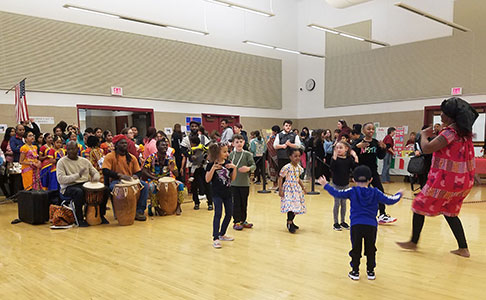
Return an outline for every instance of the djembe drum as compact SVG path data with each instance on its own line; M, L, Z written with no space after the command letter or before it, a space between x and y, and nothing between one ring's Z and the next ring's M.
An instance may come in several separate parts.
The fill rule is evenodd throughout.
M113 208L119 225L132 225L135 219L137 202L139 198L142 186L139 179L134 179L129 181L121 180L121 182L115 185L112 192L113 198Z
M177 184L175 179L170 177L163 177L158 180L158 189L157 196L158 204L161 210L166 214L174 214L177 208L178 195L177 188Z
M87 207L86 208L86 220L88 224L92 226L101 224L101 220L100 209L99 205L103 202L104 193L106 188L104 184L100 182L87 182L83 184L83 188L85 193L85 199Z

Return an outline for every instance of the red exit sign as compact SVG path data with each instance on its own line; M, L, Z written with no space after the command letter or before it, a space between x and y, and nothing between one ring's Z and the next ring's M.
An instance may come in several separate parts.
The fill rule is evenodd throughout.
M118 96L123 96L123 91L122 87L111 87L111 95Z
M451 90L451 95L453 96L462 95L462 87L453 87Z

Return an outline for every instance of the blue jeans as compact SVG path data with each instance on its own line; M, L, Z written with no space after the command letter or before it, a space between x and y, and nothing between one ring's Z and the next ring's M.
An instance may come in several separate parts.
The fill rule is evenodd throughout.
M136 212L142 214L144 214L145 208L146 210L148 196L149 192L149 188L147 183L141 180L140 181L144 188L140 191L140 195L137 204ZM109 188L110 188L110 192L113 191L114 186L120 182L119 180L116 180L111 182Z
M389 171L392 158L392 154L388 152L387 152L383 160L383 167L381 176L382 182L389 182L391 181Z
M231 195L228 197L224 198L218 195L213 195L214 212L213 223L213 239L216 240L221 236L225 235L228 226L231 220L233 204ZM223 204L225 209L225 216L222 223L220 228L220 221L222 216Z

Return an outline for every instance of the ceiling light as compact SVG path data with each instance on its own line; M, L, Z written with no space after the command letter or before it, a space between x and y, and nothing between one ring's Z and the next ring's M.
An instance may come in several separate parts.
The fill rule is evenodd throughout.
M88 12L100 15L118 18L124 20L155 26L187 32L202 35L208 35L208 32L192 29L182 27L178 26L160 23L155 22L126 16L95 10L89 8L85 8L66 4L62 7L66 8L81 11Z
M270 49L276 50L289 53L298 54L314 57L319 58L325 58L325 56L323 55L315 54L304 52L289 49L273 46L264 44L256 42L246 40L242 42L251 45L257 46Z
M395 6L402 8L411 12L417 14L435 21L440 23L451 27L461 31L466 32L471 31L471 29L455 23L454 22L450 22L446 20L430 14L409 5L399 2L400 3L395 3Z
M276 50L284 52L292 53L296 54L300 54L300 52L298 51L288 49L277 47L275 47L275 51Z
M360 37L354 36L349 34L343 33L339 33L339 35L353 39L361 41L365 41L365 39Z
M223 0L206 0L206 1L211 3L218 4L237 9L268 17L276 16L273 13L260 10L248 7L238 4Z
M79 7L74 6L66 4L62 7L66 8L79 11L87 12L99 15L106 16L110 17L119 18L119 16L114 14L103 12L98 11L96 10Z
M322 27L312 24L311 24L309 25L308 26L308 27L323 31L327 32L338 35L340 33L334 30Z
M390 44L383 42L364 37L353 34L346 32L344 32L334 28L330 28L322 25L314 24L310 24L306 26L308 27L327 32L345 37L357 40L379 45L382 46L390 46Z

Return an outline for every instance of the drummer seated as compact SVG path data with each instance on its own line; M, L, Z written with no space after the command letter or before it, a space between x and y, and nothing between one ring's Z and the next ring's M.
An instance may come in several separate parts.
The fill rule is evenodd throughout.
M111 152L105 156L102 166L102 170L104 177L104 182L111 192L116 184L120 183L120 180L124 180L129 181L133 179L138 179L141 175L141 170L137 158L128 152L128 144L126 136L121 134L114 137L112 141L115 146L115 151ZM146 217L144 214L147 204L148 192L148 185L144 181L140 181L143 186L137 203L135 220L140 221L145 221Z
M67 156L62 157L57 163L57 179L60 185L60 192L64 197L72 199L75 209L76 218L78 221L80 227L86 227L90 225L84 220L83 207L85 203L85 194L82 185L90 180L93 182L99 182L100 178L100 174L98 172L87 159L78 156L78 147L76 142L70 141L67 145ZM100 206L100 212L102 224L107 224L109 223L104 216L106 211L106 202L108 197L106 196Z
M167 150L169 146L169 142L167 138L164 138L156 142L157 152L151 155L145 160L142 171L143 178L147 179L152 204L156 201L157 187L159 179L165 177L175 178L178 174L175 159L167 156ZM182 211L181 206L184 200L184 186L182 182L176 180L178 194L178 198L176 212L177 215L181 215ZM152 213L151 207L149 205L149 215L153 214Z

